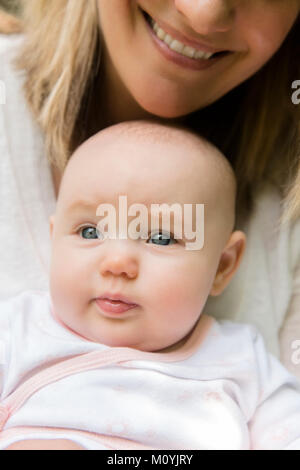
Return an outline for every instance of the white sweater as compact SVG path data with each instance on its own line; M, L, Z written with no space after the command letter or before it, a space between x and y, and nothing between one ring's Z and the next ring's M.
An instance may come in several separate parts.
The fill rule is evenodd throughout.
M1 198L0 217L0 298L3 299L26 290L48 288L48 274L50 254L49 218L55 207L55 196L50 169L43 147L43 138L28 109L22 93L23 75L14 70L11 61L23 36L0 37L0 79L6 86L6 105L0 105L0 194ZM300 297L297 302L293 290L299 289L300 281L300 220L296 224L277 228L281 208L279 191L274 185L267 183L257 195L256 208L247 225L239 228L244 230L247 236L247 246L245 256L237 273L229 286L221 296L209 299L204 312L217 318L224 318L241 322L251 323L257 327L262 334L270 351L279 357L279 347L278 334L290 305L300 314ZM285 347L285 354L289 357L289 352ZM298 276L294 275L298 268Z
M21 39L20 37L6 37L0 35L0 80L5 83L6 95L6 104L0 104L0 196L1 200L0 217L0 298L4 298L21 292L29 287L45 290L48 286L48 273L50 249L49 218L55 207L55 195L49 166L43 148L43 141L41 133L35 124L25 102L22 92L22 74L14 71L10 64L10 59Z

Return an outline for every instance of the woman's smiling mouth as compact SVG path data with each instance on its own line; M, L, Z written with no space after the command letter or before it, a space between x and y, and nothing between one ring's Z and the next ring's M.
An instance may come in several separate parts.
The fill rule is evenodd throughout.
M141 10L146 22L147 27L150 33L156 48L168 59L184 67L196 70L200 70L208 68L215 64L215 62L232 53L229 51L218 51L204 45L194 44L197 42L185 38L179 33L175 31L165 24L163 26L157 22L149 15L145 11Z

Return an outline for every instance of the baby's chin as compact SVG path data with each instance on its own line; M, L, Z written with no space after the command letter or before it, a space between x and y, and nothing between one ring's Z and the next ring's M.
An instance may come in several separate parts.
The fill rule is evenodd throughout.
M181 340L174 344L164 342L156 343L155 341L146 339L143 341L139 340L138 342L131 340L125 337L121 338L120 337L116 338L108 337L110 338L97 338L99 340L91 339L91 341L101 344L105 345L112 348L127 348L139 351L155 353L166 353L174 351L180 348L186 340Z
M94 336L89 338L90 341L100 344L104 345L111 348L127 348L139 351L148 352L160 352L166 350L164 349L169 347L164 345L161 348L161 345L156 345L152 343L154 342L140 341L136 342L125 337L120 338L120 337L115 338L111 336L109 338L105 337L96 337Z
M93 342L99 344L106 346L110 348L127 348L139 351L156 353L165 352L170 352L177 348L178 343L170 345L170 343L157 343L147 339L141 340L139 337L139 341L134 340L133 338L129 338L124 335L122 336L118 334L105 335L101 334L90 333L82 329L75 331L73 330L76 334L87 341Z
M86 316L86 322L77 321L73 318L64 318L56 313L55 316L57 321L61 324L68 330L85 341L89 341L94 343L101 344L110 348L128 348L140 351L158 353L171 352L181 347L186 340L186 337L174 343L169 337L169 341L163 339L143 337L141 332L136 329L131 331L120 331L120 323L103 325L102 321L100 325L93 321L88 320L95 320Z

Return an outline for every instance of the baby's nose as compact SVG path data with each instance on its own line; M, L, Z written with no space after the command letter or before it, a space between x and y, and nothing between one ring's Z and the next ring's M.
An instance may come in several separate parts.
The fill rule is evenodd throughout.
M135 255L125 249L121 250L119 249L111 252L106 255L102 261L100 267L100 272L102 276L112 275L117 276L125 276L131 279L135 279L138 274L138 261Z

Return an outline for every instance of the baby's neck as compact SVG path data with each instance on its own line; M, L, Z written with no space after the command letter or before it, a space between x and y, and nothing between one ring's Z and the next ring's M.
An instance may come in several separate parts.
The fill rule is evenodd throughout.
M168 353L176 351L182 348L186 343L194 331L196 327L197 323L196 324L188 334L183 338L176 343L169 346L168 347L158 351L154 351L152 352L159 353Z

